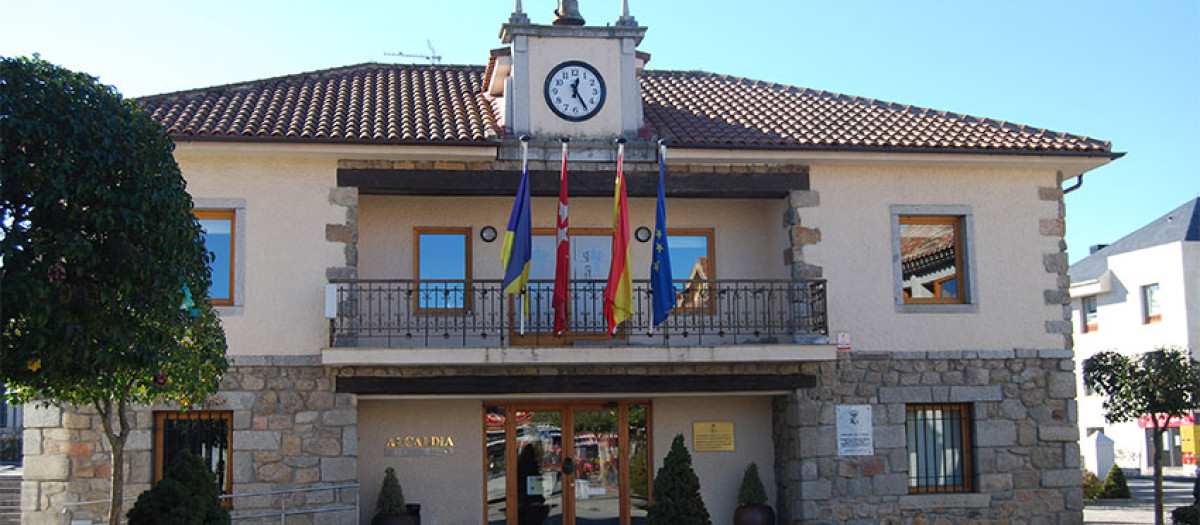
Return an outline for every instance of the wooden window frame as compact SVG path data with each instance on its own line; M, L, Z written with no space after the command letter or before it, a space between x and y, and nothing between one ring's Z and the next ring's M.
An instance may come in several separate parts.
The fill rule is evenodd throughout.
M165 457L165 423L170 420L224 420L226 424L226 438L228 445L225 451L225 491L224 495L233 493L233 428L232 411L212 410L191 410L187 411L154 411L153 483L157 483L164 477ZM232 500L226 499L221 503L228 508L231 504Z
M974 491L973 480L974 475L973 464L974 457L973 442L973 431L972 408L970 403L914 403L905 405L906 411L906 422L910 413L936 410L949 411L956 411L961 415L958 419L962 462L962 485L912 486L912 480L920 478L917 472L909 472L909 494L945 493L969 493ZM906 456L911 456L915 452L906 446ZM944 447L937 451L946 451Z
M1081 298L1080 309L1080 322L1082 329L1082 333L1090 333L1098 331L1098 320L1088 323L1089 311L1089 302L1091 306L1091 311L1095 312L1094 320L1098 318L1098 306L1096 296L1085 296Z
M1162 322L1161 305L1159 305L1155 313L1151 312L1151 296L1150 292L1152 288L1156 297L1160 289L1159 283L1152 283L1141 287L1142 310L1143 316L1143 324L1152 324Z
M236 272L237 247L236 238L237 227L236 210L232 209L207 209L201 210L197 209L192 212L195 218L199 220L229 220L230 226L229 284L228 299L210 299L211 304L215 306L233 306L235 302L236 281L237 277Z
M414 312L419 315L464 315L472 311L472 281L473 277L472 260L472 227L456 227L439 226L435 227L413 227L412 240L414 293L413 304ZM431 308L421 306L421 297L420 286L421 282L420 265L420 241L422 235L464 235L464 269L463 302L462 308Z
M706 265L708 274L708 280L714 281L718 279L715 252L715 228L667 228L666 233L668 239L673 236L705 236L707 243L707 257ZM679 312L712 314L716 312L716 302L717 290L715 284L710 292L712 299L708 305L696 307L687 307L677 306L672 310L678 310ZM672 260L673 269L676 261ZM672 278L672 283L676 282Z
M607 332L577 331L570 323L571 315L568 307L568 323L561 337L554 337L552 332L528 332L524 334L519 333L517 328L519 324L518 312L520 307L518 301L520 294L507 295L510 328L509 333L510 343L515 346L556 346L573 345L575 341L608 341L610 337ZM568 232L569 239L578 236L612 237L612 228L576 227L569 227ZM531 228L531 236L557 237L557 228L539 228ZM617 333L610 338L622 339L626 338L626 327L628 323L622 323L618 328Z
M954 237L955 259L956 297L951 298L941 297L924 298L920 297L912 297L911 293L903 292L903 303L907 305L926 304L968 304L967 291L967 270L965 266L963 233L964 225L964 217L957 215L924 215L900 214L897 219L901 231L905 225L947 225L953 227ZM899 253L901 268L903 264L903 239L901 234ZM903 272L901 271L901 287L903 291ZM936 286L937 291L941 292L941 286Z

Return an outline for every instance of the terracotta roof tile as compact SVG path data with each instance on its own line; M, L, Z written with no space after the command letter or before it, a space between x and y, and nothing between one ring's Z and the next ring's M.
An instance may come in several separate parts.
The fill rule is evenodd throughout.
M701 72L646 71L642 79L646 119L654 134L670 139L678 146L807 149L974 151L1098 154L1107 155L1112 151L1109 143L1088 138L1010 123L814 90Z
M500 135L491 101L481 93L483 68L472 66L437 66L365 64L263 80L139 98L139 103L177 139L260 139L276 141L361 142L383 143L430 142L475 142L495 139Z
M666 138L683 147L885 151L942 151L1052 154L1111 155L1111 144L1099 140L983 118L705 72L645 71L641 78L646 129L641 136ZM483 92L486 66L364 64L264 80L147 97L138 101L178 139L250 140L391 143L488 143L504 135L498 102Z

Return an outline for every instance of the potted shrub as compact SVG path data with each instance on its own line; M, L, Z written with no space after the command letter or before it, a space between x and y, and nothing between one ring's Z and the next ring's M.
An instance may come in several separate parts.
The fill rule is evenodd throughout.
M734 515L734 525L773 525L776 521L774 510L767 504L767 496L759 475L756 463L752 463L745 469L743 479L738 494L738 506Z
M393 468L389 467L385 469L385 478L377 500L377 513L370 523L374 525L413 525L413 522L407 510L402 490Z
M684 444L683 434L677 434L673 441L671 449L654 479L653 494L654 502L649 507L646 521L647 525L712 525L712 521L700 494L700 483L692 467L692 459Z

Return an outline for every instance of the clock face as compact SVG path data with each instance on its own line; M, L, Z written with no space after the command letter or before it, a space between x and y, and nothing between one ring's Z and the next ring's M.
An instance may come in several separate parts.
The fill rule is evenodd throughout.
M603 106L606 95L606 89L603 77L590 65L581 61L569 61L560 64L552 69L546 79L544 90L546 101L551 110L561 118L571 121L581 121L593 117Z

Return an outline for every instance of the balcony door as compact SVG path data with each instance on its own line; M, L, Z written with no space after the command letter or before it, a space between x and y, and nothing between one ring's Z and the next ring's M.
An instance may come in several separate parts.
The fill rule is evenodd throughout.
M643 402L589 402L574 403L520 403L487 406L484 425L487 435L486 503L487 523L493 525L631 525L644 523L649 481L647 465L648 451L647 404Z
M554 338L553 333L554 319L553 296L557 251L555 229L534 229L529 286L529 315L526 321L526 335L512 334L513 344L568 345L577 340L605 339L606 324L603 309L603 294L611 263L611 229L572 228L571 233L571 270L567 328L562 338ZM520 312L518 304L514 301L510 312ZM513 318L513 328L519 327L519 319Z

